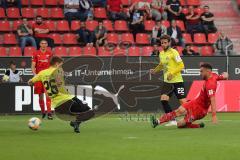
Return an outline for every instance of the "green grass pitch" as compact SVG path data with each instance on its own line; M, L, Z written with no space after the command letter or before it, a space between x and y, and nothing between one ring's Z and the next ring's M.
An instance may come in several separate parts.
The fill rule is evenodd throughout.
M56 119L52 121L44 120L41 127L38 131L32 131L27 126L27 121L33 115L21 116L0 116L0 159L3 160L76 160L153 160L157 159L162 160L236 160L240 158L240 113L223 113L218 115L219 121L219 125L212 125L207 117L203 120L207 126L203 129L178 129L175 127L167 127L161 126L153 129L148 122L141 122L121 120L117 115L97 118L82 125L80 134L73 133L72 129L67 122Z

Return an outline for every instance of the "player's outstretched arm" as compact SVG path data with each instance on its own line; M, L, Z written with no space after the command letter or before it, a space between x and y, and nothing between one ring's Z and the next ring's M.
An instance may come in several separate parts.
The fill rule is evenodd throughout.
M227 72L223 72L221 75L221 76L223 80L227 80L229 78L229 74Z
M31 78L28 82L29 85L33 85L35 82L40 81L41 81L40 75L39 74L35 75L32 79Z
M216 114L216 101L215 96L211 96L210 98L211 104L212 118L212 123L216 124L218 122Z
M155 74L159 72L163 69L163 66L161 62L160 62L158 66L156 68L152 69L150 69L150 73L153 74Z

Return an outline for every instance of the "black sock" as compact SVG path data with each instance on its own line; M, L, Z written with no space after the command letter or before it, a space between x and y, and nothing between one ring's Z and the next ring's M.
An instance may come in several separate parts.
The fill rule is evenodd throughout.
M162 105L165 112L166 113L172 112L172 110L168 102L169 101L163 100L161 100Z

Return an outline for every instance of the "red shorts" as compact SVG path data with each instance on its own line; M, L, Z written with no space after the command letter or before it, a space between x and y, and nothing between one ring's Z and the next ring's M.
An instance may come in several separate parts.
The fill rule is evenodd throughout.
M184 118L185 122L190 122L191 124L191 122L204 118L207 114L208 112L209 111L195 102L194 101L190 101L182 105L187 111L187 113Z
M42 83L43 82L38 81L40 82L36 82L34 85L34 94L41 94L45 93L45 89Z

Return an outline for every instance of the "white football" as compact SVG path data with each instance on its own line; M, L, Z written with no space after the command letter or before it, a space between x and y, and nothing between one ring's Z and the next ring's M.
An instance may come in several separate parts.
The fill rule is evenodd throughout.
M28 127L33 130L38 130L41 124L41 120L40 119L36 117L33 117L29 119L28 123Z

